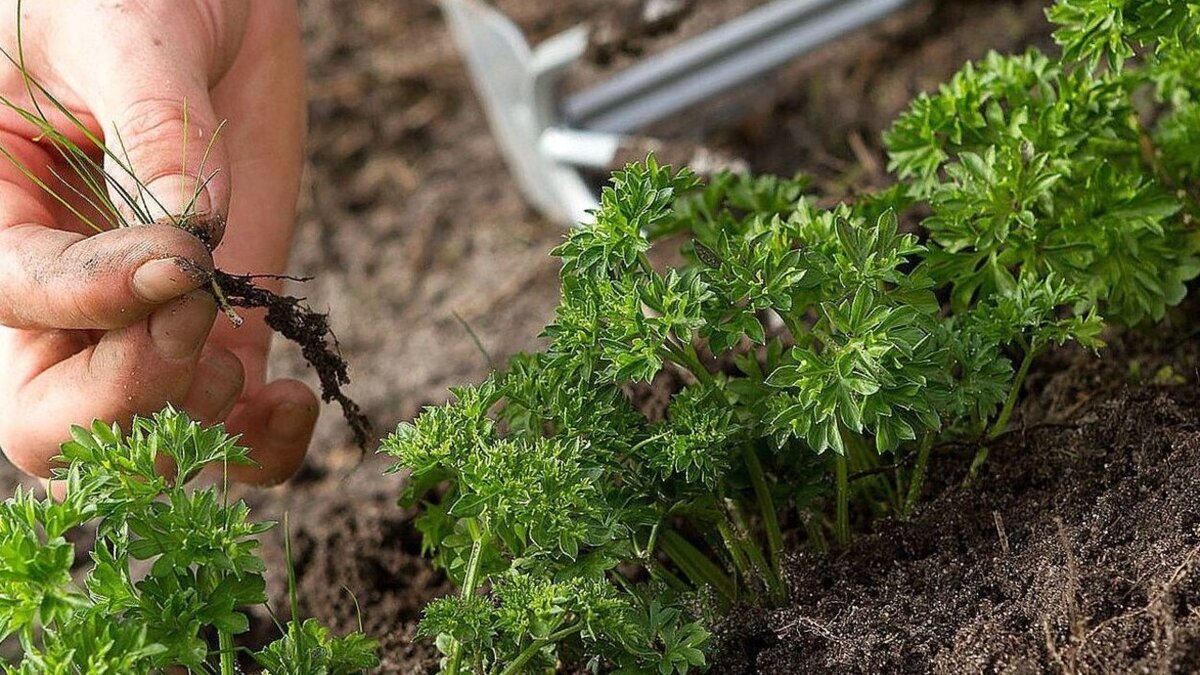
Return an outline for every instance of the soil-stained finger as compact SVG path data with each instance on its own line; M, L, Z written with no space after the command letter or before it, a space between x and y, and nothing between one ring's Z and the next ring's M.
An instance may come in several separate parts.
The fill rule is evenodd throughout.
M162 304L208 284L213 267L212 258L202 243L193 236L171 225L152 225L123 228L89 237L28 223L0 230L0 323L14 328L113 329L134 324Z
M20 415L0 415L0 445L16 466L33 475L48 476L60 443L67 438L72 425L88 425L96 419L127 424L134 415L153 414L169 403L180 405L191 388L201 350L216 313L215 303L204 292L195 292L160 309L132 326L105 334L97 343L70 355L61 350L53 355L62 359L42 369L46 362L38 354L10 351L15 361L32 360L40 368L7 368L29 379L5 389L5 410L20 410ZM45 344L45 349L57 349L56 341Z
M275 485L292 476L302 464L313 434L320 408L316 395L303 383L293 380L279 380L269 384L235 407L227 422L228 431L242 435L242 444L252 448L251 457L258 466L229 466L229 477L236 481L260 485Z

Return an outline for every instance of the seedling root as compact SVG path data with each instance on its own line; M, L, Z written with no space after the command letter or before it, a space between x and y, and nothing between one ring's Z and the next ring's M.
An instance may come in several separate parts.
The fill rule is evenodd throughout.
M338 402L353 434L355 444L365 452L372 434L371 424L359 405L343 392L343 387L350 382L347 363L340 354L337 340L330 326L328 316L313 310L304 304L304 299L277 294L256 284L265 275L237 275L218 270L213 275L212 293L237 326L241 320L232 308L266 308L266 324L274 331L300 346L305 360L316 370L321 385L322 399L326 402Z

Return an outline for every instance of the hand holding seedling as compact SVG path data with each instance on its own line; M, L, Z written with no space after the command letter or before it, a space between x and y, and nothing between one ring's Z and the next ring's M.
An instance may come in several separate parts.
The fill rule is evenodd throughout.
M130 194L162 223L110 229L86 179L40 127L8 107L0 111L0 146L19 163L0 161L0 445L15 464L33 475L48 476L65 429L97 419L126 421L134 414L155 412L171 401L202 422L223 421L252 448L259 467L229 467L234 479L270 483L289 477L303 459L319 409L316 398L306 385L292 380L265 381L270 332L259 314L247 313L243 327L214 321L218 309L208 289L214 264L229 272L281 273L292 235L304 133L302 60L296 7L287 0L92 0L70 4L35 2L19 3L6 0L0 3L0 46L22 63L0 68L0 94L24 109L45 110L45 120L117 179L106 187L111 203L127 211ZM184 215L193 233L165 220ZM120 155L104 155L95 138ZM47 91L66 111L47 104ZM44 186L60 187L57 199Z

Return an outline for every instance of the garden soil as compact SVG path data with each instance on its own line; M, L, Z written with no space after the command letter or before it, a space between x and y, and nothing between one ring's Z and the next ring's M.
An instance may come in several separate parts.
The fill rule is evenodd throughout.
M791 596L785 607L769 610L747 608L717 628L721 644L714 673L804 673L1200 673L1200 431L1196 335L1177 332L1157 341L1116 339L1106 360L1076 350L1057 355L1065 367L1032 383L1023 420L1000 441L971 487L962 487L971 458L946 448L933 472L941 482L909 522L882 521L840 555L796 553L787 564ZM1141 379L1141 366L1151 366L1151 384ZM1200 303L1192 302L1187 309L1193 322Z
M1180 329L1149 340L1116 338L1106 361L1068 351L1046 360L1030 380L1030 404L988 463L972 489L959 488L969 458L962 449L944 448L927 488L930 498L910 523L880 522L847 552L829 558L798 552L791 563L794 595L785 609L739 611L738 622L720 626L717 673L1040 672L1189 672L1200 670L1200 519L1194 492L1200 477L1195 336ZM315 279L287 289L330 315L354 382L347 390L383 432L447 396L447 387L482 380L490 366L519 351L534 349L557 300L556 264L547 254L564 233L525 205L502 160L433 0L302 0L308 65L311 133L301 215L290 273ZM1010 52L1049 42L1040 2L1016 0L920 0L898 15L811 55L787 68L649 131L654 139L698 144L764 172L812 174L817 192L830 200L887 182L878 134L915 93L929 89L990 48ZM422 604L450 588L424 561L410 515L393 504L403 477L380 475L387 462L360 454L336 409L326 409L308 463L289 485L267 491L236 489L266 519L289 518L302 610L343 632L361 626L383 643L383 673L428 673L437 667L432 646L414 635ZM571 73L567 87L582 87L647 54L761 4L762 0L686 1L670 25L644 26L626 17L633 0L497 0L536 42L586 19L605 27L592 59ZM317 382L295 346L280 344L272 363L275 374ZM265 545L276 606L286 608L281 537ZM19 480L4 466L0 488ZM270 622L264 614L256 624L265 638Z

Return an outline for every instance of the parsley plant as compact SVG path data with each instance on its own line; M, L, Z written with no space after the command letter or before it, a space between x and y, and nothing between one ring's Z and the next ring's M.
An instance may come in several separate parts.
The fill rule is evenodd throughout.
M592 223L573 231L553 253L562 260L560 303L543 353L519 357L479 386L453 390L455 400L400 426L383 447L411 475L400 502L425 505L418 522L428 551L463 591L429 605L422 627L442 649L446 674L550 672L564 662L623 672L683 673L705 665L707 615L742 601L776 602L788 591L780 560L788 544L848 543L853 516L907 515L919 499L927 467L946 440L976 446L976 469L990 443L1007 429L1031 364L1047 347L1072 341L1097 350L1105 321L1129 326L1162 318L1200 271L1200 239L1195 226L1200 128L1194 73L1200 72L1200 4L1165 0L1063 0L1050 10L1064 55L989 56L966 67L939 91L919 97L884 136L896 185L830 209L817 208L802 179L724 175L703 187L694 175L648 162L615 173ZM646 416L631 404L628 389L666 374L682 378L662 418ZM683 242L685 265L655 268L647 254L657 240Z
M218 426L206 429L170 408L152 417L135 419L127 436L118 426L97 422L89 429L75 427L59 458L66 467L55 472L67 490L64 500L40 499L22 489L0 506L0 639L16 634L23 650L23 661L4 670L14 675L129 675L164 672L173 666L195 673L237 673L233 636L246 632L250 625L244 607L266 603L263 561L256 554L260 536L274 525L251 521L245 503L228 503L215 488L189 490L183 484L206 465L249 462L248 452ZM313 622L294 619L284 627L285 636L252 657L272 675L349 675L377 665L374 641L358 634L338 639ZM74 577L77 550L70 533L89 523L96 526L96 539L85 577ZM216 635L219 649L213 650L208 638Z

